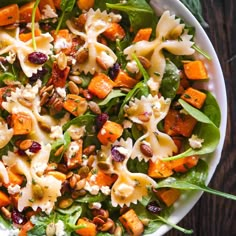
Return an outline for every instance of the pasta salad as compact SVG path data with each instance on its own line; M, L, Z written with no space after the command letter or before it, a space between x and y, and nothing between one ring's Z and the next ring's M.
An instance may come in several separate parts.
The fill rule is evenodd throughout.
M205 186L207 175L207 162L202 158L215 150L220 139L220 111L216 100L210 92L196 87L194 82L205 83L209 78L207 68L203 61L194 56L198 54L208 57L194 42L194 28L184 23L182 19L166 10L162 15L156 15L151 5L146 0L129 0L125 1L73 0L12 0L7 3L0 3L0 134L0 181L0 225L6 232L17 235L79 235L83 236L104 235L142 235L154 232L163 224L168 224L186 233L192 232L169 222L168 217L174 209L175 202L188 190L203 190L233 199L234 196L220 193Z

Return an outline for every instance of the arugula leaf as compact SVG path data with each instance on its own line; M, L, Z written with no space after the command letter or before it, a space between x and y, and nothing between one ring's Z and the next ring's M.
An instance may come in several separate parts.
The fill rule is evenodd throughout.
M200 159L198 165L187 172L185 174L173 177L169 177L165 179L158 182L156 189L160 188L167 187L185 190L196 190L203 191L223 197L233 200L236 200L236 196L226 193L221 192L210 188L205 185L205 182L207 177L208 167L206 162Z
M192 47L192 48L207 59L210 60L212 59L210 55L205 51L198 46L199 45L194 44Z
M55 141L52 145L50 156L50 161L52 161L58 163L59 163L63 155L67 149L71 141L71 139L69 133L70 132L66 132L64 133L64 137L63 139L59 139ZM63 150L60 154L61 155L55 155L57 150L62 146L63 145L64 145Z
M128 0L123 3L115 3L117 4L106 3L106 6L111 9L118 10L127 13L129 17L130 22L132 29L136 32L141 28L150 27L152 24L154 18L154 14L153 10L148 3L144 0Z
M61 0L60 7L62 11L62 14L61 15L56 29L55 32L57 34L61 26L63 21L64 21L65 15L67 13L72 11L74 7L76 0Z
M180 0L192 13L200 23L203 27L208 27L208 25L206 21L205 21L203 17L202 6L200 0Z
M196 126L193 132L196 135L200 138L204 140L200 149L195 149L191 148L191 147L184 152L177 155L162 160L167 161L179 159L187 156L208 154L214 151L216 148L219 142L220 138L220 132L218 128L204 113L188 104L188 103L181 99L177 100L187 112L198 121L201 122L196 125Z
M0 7L3 7L11 4L15 4L22 5L26 3L33 1L31 0L10 0L6 1L0 1Z
M0 85L3 86L4 85L6 81L16 81L16 79L17 79L15 75L9 72L3 72L5 73L1 73L0 76Z
M178 89L180 81L180 77L178 68L176 67L174 63L173 63L169 60L167 60L166 63L165 73L164 73L160 88L160 91L164 98L168 98L173 99L176 95L176 93Z

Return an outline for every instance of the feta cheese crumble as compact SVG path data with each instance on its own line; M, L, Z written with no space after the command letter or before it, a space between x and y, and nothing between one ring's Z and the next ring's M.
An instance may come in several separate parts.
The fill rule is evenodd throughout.
M202 146L203 141L204 143L204 139L200 139L198 136L193 134L191 137L188 141L189 141L189 145L194 149L200 149Z

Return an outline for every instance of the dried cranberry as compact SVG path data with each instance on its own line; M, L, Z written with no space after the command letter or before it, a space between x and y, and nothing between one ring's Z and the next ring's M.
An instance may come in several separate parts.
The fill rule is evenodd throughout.
M120 68L119 62L118 64L117 62L113 65L114 66L109 69L109 73L108 73L111 79L115 79L119 72Z
M109 118L109 115L106 113L102 113L98 115L97 114L96 121L96 126L99 131L105 123Z
M33 52L28 55L28 59L31 63L36 64L40 64L38 65L44 64L47 60L48 59L46 54L45 54L41 52Z
M17 152L18 155L21 156L25 156L26 154L24 150L18 149Z
M31 84L37 81L38 79L42 79L48 72L48 70L47 69L43 67L42 70L38 70L36 74L35 72L29 79L29 81Z
M161 212L162 210L162 209L157 202L158 201L152 201L151 203L150 201L146 207L147 210L152 213L157 214Z
M125 160L126 156L124 154L120 153L119 149L117 149L121 146L113 146L111 150L112 159L116 162L121 162Z
M30 148L29 149L30 152L35 153L39 152L41 149L41 145L38 143L34 141L33 142Z
M17 209L13 209L12 213L11 214L12 221L16 224L20 225L24 225L27 221L27 220L23 213L19 212Z

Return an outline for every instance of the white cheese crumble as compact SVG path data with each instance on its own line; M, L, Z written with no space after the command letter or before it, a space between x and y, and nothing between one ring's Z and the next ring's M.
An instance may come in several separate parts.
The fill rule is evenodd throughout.
M16 228L8 229L2 224L0 222L0 235L9 236L18 236L19 234L19 229Z
M128 62L126 66L126 69L131 73L138 73L139 71L139 69L136 62L133 60L129 62Z
M87 181L84 188L84 189L89 192L91 193L89 194L96 195L97 195L99 191L99 189L100 189L98 185L93 185L91 186Z
M93 202L89 204L89 208L92 209L101 209L102 205L100 202Z
M124 129L131 128L133 124L132 122L128 120L124 120L122 124L124 128Z
M193 134L189 139L188 142L189 140L189 145L194 149L198 149L202 147L202 143L204 142L204 139L200 139L198 136Z
M67 133L68 131L70 136L73 140L77 140L84 136L85 132L85 126L80 127L73 125L72 125L68 128Z
M57 18L58 16L54 10L53 10L49 4L46 4L43 9L42 11L43 15L42 13L42 19L44 19Z
M58 87L57 86L56 91L62 98L65 98L66 96L66 92L65 88Z
M160 83L155 81L154 78L150 77L150 78L147 82L147 84L151 91L158 91L160 84Z
M71 46L71 42L69 42L64 38L59 38L55 41L57 42L54 42L54 49L60 51L62 49L70 48Z
M115 62L114 58L108 55L106 52L102 51L101 54L100 58L105 65L109 68L112 67Z
M64 224L60 219L55 225L56 230L55 235L58 236L66 236L67 235L65 231L64 230Z
M102 186L101 188L101 192L105 195L107 196L110 195L111 190L110 190L109 186Z
M7 188L9 194L13 195L20 192L21 187L17 184L15 185L12 184L8 186L8 190Z
M123 183L119 185L115 194L118 196L126 198L133 194L134 190L135 189L131 186L124 183Z
M73 158L79 150L80 148L79 144L75 141L72 141L69 146L65 154L68 159Z
M51 129L50 138L53 139L61 139L63 138L63 134L62 127L60 126L52 126Z
M12 51L9 51L9 53L7 57L6 55L6 60L11 64L13 64L15 62L16 58L16 53Z

